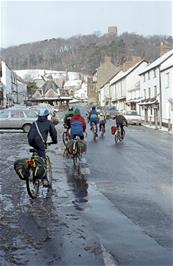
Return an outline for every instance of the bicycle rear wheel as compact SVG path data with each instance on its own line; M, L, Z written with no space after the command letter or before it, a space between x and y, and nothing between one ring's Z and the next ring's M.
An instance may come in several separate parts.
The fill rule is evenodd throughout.
M121 139L120 134L118 131L115 135L115 143L121 142L120 141L120 137Z
M80 170L80 149L79 148L78 143L77 141L74 145L73 150L73 163L75 168L79 170Z
M39 190L39 179L36 179L33 174L33 170L31 169L30 168L30 173L29 177L26 178L26 185L27 191L29 196L33 199L37 198Z
M49 183L49 187L52 187L52 168L50 159L47 155L46 157L46 175Z
M101 137L104 137L105 131L105 129L103 125L101 125Z

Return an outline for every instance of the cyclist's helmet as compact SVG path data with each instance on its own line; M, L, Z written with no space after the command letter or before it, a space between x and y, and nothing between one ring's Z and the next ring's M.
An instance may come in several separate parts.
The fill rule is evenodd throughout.
M39 116L47 117L49 114L49 110L45 108L43 108L39 110L38 115Z
M92 110L95 110L97 108L94 106L92 106Z
M69 111L73 111L73 107L69 107Z

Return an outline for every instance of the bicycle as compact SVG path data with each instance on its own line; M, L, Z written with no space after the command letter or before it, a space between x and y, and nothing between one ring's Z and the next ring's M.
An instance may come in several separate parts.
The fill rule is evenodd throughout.
M91 126L93 134L93 139L95 142L97 138L96 125L93 121L91 124Z
M123 136L121 136L121 128L119 127L117 127L117 129L115 133L115 143L123 142L121 141L123 140L125 136L125 131L123 127Z
M29 175L26 178L26 185L27 191L29 196L33 199L37 198L41 181L44 175L46 174L49 184L49 185L47 188L48 190L52 188L52 171L51 162L49 157L46 153L46 157L45 160L40 157L38 157L38 153L36 149L31 149L28 151L32 152L31 159L27 160L26 162L28 166L29 171ZM35 175L37 175L37 162L38 158L42 160L42 164L44 164L45 165L44 170L42 169L43 172L39 178ZM47 150L47 145L51 145L53 143L47 143L46 148Z
M101 137L103 138L105 133L105 128L103 124L100 124Z
M68 127L65 125L64 126L65 131L63 133L63 137L62 135L64 146L66 146L68 141L71 139L71 135L70 135Z

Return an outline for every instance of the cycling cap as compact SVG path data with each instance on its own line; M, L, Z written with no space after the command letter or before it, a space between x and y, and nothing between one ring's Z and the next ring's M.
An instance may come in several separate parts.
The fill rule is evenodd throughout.
M44 108L43 108L39 110L38 115L39 116L45 116L45 117L49 115L49 113L48 109Z
M73 107L69 107L69 111L73 111Z

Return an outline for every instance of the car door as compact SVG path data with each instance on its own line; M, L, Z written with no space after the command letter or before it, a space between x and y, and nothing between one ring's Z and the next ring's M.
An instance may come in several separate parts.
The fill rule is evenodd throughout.
M0 128L3 129L8 128L10 114L9 110L1 110L0 113Z
M25 119L23 111L19 110L11 110L10 113L11 114L10 121L10 128L19 129L21 129L24 122L24 117Z

